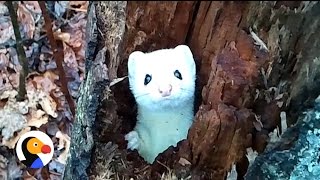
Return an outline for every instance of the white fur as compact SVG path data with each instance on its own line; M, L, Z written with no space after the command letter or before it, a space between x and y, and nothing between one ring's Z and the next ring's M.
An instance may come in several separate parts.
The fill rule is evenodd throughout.
M139 153L147 162L152 163L159 153L161 153L171 145L175 146L181 140L186 139L188 132L193 120L193 108L195 84L195 80L196 68L192 53L188 46L184 45L180 45L175 48L158 50L150 53L145 53L137 51L130 54L128 62L128 71L130 88L136 100L138 107L137 123L135 129L125 136L128 141L128 149L132 150L137 149ZM171 96L162 97L159 88L163 87L167 87L168 84L172 86ZM152 78L149 84L144 85L144 81L146 74L150 74ZM178 79L174 74L175 70L179 70L182 76L182 80Z

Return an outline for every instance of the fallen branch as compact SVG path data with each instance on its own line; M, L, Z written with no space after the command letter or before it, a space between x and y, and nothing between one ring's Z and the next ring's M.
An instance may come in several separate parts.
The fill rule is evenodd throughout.
M57 68L59 72L59 79L61 83L62 92L63 92L69 105L71 111L74 117L75 113L75 105L73 100L69 92L67 84L65 72L63 67L62 63L64 59L64 55L62 49L58 47L57 43L54 37L52 30L52 22L48 13L47 14L46 6L44 1L38 1L40 7L44 18L45 24L46 33L53 52L53 55L57 65Z
M19 73L19 86L18 90L17 101L23 101L25 98L26 92L26 88L25 81L28 74L28 64L25 52L22 44L22 40L20 32L19 25L17 20L17 16L16 11L13 6L12 1L6 1L6 4L8 8L11 19L12 24L13 26L16 42L16 46L18 58L21 66L22 66L22 70Z

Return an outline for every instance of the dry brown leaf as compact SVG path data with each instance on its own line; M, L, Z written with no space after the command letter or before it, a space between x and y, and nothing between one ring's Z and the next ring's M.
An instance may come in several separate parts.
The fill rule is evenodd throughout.
M60 150L64 148L65 150L61 153L57 159L60 163L65 164L66 164L67 157L70 147L70 138L67 134L63 133L60 131L59 130L56 134L56 137L59 139L58 150Z
M48 53L44 53L46 54L41 54L40 57L40 64L38 68L40 72L44 72L48 70L56 69L57 67L56 62L52 59L52 55Z
M70 33L65 32L61 32L61 29L60 29L56 31L55 30L54 35L55 39L59 39L66 43L69 43L71 38L71 37Z
M53 83L54 81L59 79L59 76L53 72L51 71L46 71L43 75L43 76L49 78Z
M33 88L32 83L28 82L27 87L28 106L29 107L32 109L37 109L37 105L39 104L46 113L47 114L55 118L57 117L57 115L56 111L57 105L56 103L51 97L48 93L40 89L37 89Z
M52 97L55 101L56 103L57 101L57 110L62 112L64 115L65 117L65 113L68 113L65 106L66 106L66 102L67 103L64 95L61 91L60 89L56 89L56 90L52 92Z
M8 163L8 161L5 157L0 154L0 167L1 169L5 169Z
M20 168L17 163L18 161L16 156L10 156L12 157L7 157L9 161L9 163L7 167L8 173L8 179L12 180L13 179L17 179L21 178L22 174L22 170Z
M79 63L84 63L85 55L85 50L84 46L85 44L85 40L82 40L80 49L76 52L76 56L78 61L80 62L78 63L80 67L80 65Z
M0 99L7 99L7 101L4 107L4 110L7 110L13 113L15 112L16 113L23 115L28 113L28 105L27 107L28 101L26 100L18 102L16 100L16 95L18 94L16 90L7 90L9 91L5 91L1 94Z
M15 145L21 136L26 133L30 131L32 129L29 127L27 127L18 132L17 136L15 136L7 140L3 139L2 138L2 143L5 147L6 146L11 149L14 149Z
M28 47L24 46L24 50L26 55L26 58L30 58L34 52L34 47L32 46L26 46Z
M47 78L51 76L35 76L32 81L34 82L32 83L36 84L36 87L37 89L41 89L46 92L49 93L53 90L57 88L57 85L49 78ZM47 70L46 72L48 72Z
M38 1L23 1L23 2L28 10L29 10L35 13L42 13L41 9L39 5Z
M54 174L50 173L50 180L61 180L62 179L62 175Z
M64 51L64 61L67 65L69 67L73 69L77 69L78 66L75 54L72 48L70 47L65 43L63 43Z
M33 126L38 128L42 125L47 123L48 121L48 116L44 111L40 110L31 110L31 111L27 116L27 125L29 126Z
M6 73L1 73L0 71L0 90L1 94L0 92L0 97L2 96L1 93L3 93L5 91L10 91L12 89L12 85L10 83L9 78L8 78Z
M75 30L69 42L67 43L74 48L78 48L82 46L81 45L83 44L83 39L84 33L80 30Z
M4 70L8 65L9 64L9 60L7 56L3 53L0 53L0 70Z
M0 100L5 99L15 99L15 96L19 93L15 90L7 90L9 91L5 91L1 93L0 94Z
M26 180L37 180L35 177L31 175L28 171L24 171L23 179Z
M14 105L13 103L11 107L14 107L17 111L18 109L18 112L24 115L28 113L28 109L29 110L27 105L27 101L25 100L26 101L17 102L16 101Z
M23 28L23 32L26 32L27 37L32 39L34 35L35 27L35 22L33 17L31 13L23 4L19 3L17 12L18 20L22 26Z
M39 93L40 98L39 99L39 103L44 111L49 115L50 115L55 118L57 117L56 108L57 105L55 101L47 94L43 92L41 93Z
M5 107L4 109L0 109L0 127L2 134L4 140L7 140L14 136L14 132L18 131L25 127L26 125L26 120L24 116L20 113L16 111L13 109L7 108Z
M65 165L59 162L55 159L51 159L53 160L49 163L48 168L48 169L50 173L50 179L53 180L58 180L63 179L62 176L64 173L65 169ZM52 176L53 175L55 176Z
M86 13L78 13L70 20L69 24L70 28L68 31L71 35L72 34L69 44L71 46L74 48L80 48L82 44L83 46L84 44L85 38L86 24L87 22L86 17Z
M8 9L6 5L5 4L4 5L5 1L1 1L0 4L0 14L1 16L8 13Z
M0 20L0 44L2 44L8 41L10 38L14 38L14 34L13 27L11 21L12 20L8 17L1 17Z
M10 83L13 87L17 89L19 85L19 77L20 73L12 73L10 74L8 80L9 78Z
M70 3L69 2L69 6L68 8L72 10L83 12L87 12L88 4L90 2L86 1L69 1Z
M70 1L56 1L55 4L54 8L55 10L56 15L58 16L62 16L65 12L68 6Z
M86 28L86 24L87 22L86 17L87 17L86 13L81 12L77 13L70 21L69 24L71 28L70 30L77 30L79 29L83 31L81 32L85 32Z
M14 71L18 73L22 68L19 61L17 53L16 48L11 47L6 50L9 52L8 57L10 60L9 66L7 67L9 67L14 70Z
M69 1L69 5L72 6L82 6L80 7L87 6L88 5L88 1Z
M9 161L3 156L0 154L0 179L8 179L7 175L8 177L7 166Z

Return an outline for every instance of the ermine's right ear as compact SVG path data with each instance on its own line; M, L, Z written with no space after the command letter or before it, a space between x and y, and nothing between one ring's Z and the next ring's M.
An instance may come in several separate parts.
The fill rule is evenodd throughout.
M139 51L135 51L133 52L129 55L128 62L128 72L129 74L134 72L136 67L137 62L138 64L137 60L138 62L144 54L143 52Z

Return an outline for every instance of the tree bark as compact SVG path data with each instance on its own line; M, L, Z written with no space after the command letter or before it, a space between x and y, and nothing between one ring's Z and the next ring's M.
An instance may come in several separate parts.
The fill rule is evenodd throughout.
M319 158L320 154L319 150L320 146L319 140L320 132L319 130L320 126L319 116L320 110L320 98L319 96L314 108L308 111L304 115L300 115L298 122L281 136L281 139L273 143L269 143L267 147L263 153L257 157L253 164L249 168L245 178L249 180L254 179L275 179L279 180L294 179L318 179L320 174L319 171L320 167Z
M108 80L107 69L105 65L105 57L106 49L104 48L98 51L99 45L97 41L98 32L96 22L94 6L90 6L86 31L87 40L86 59L86 77L79 89L79 97L77 101L77 108L76 119L73 124L71 136L70 155L68 159L64 174L64 180L79 179L88 179L87 170L90 164L92 150L95 144L93 135L96 112L100 99L108 84Z
M294 124L300 112L311 106L313 101L320 93L315 90L320 88L318 57L320 44L318 38L320 34L319 17L320 4L316 2L288 2L284 1L260 2L184 2L180 1L170 2L121 2L94 2L90 5L88 21L97 16L98 37L91 43L90 39L93 27L88 22L88 45L88 49L94 49L93 53L87 52L87 64L95 63L106 64L108 69L107 73L110 81L127 75L127 58L132 51L137 50L146 52L158 49L174 47L179 44L187 44L193 52L197 66L197 111L194 122L189 131L188 139L181 142L177 148L170 148L156 158L159 162L149 166L134 152L127 151L124 135L134 127L135 111L134 99L130 93L127 79L111 87L95 89L93 82L99 82L90 74L95 66L87 66L87 74L82 89L92 89L81 94L78 103L78 121L83 121L83 112L93 115L98 110L96 118L90 117L90 135L92 130L93 138L91 142L96 144L93 150L91 161L92 165L87 172L81 171L84 176L97 176L102 169L97 164L104 158L108 168L121 177L127 178L136 177L140 179L160 179L161 175L170 167L178 177L197 179L225 179L233 164L237 166L237 174L239 179L243 178L249 165L246 155L246 148L251 147L260 153L264 151L269 138L268 134L280 125L280 113L285 112L288 125ZM102 47L106 47L105 60L96 54ZM77 136L82 133L74 133L72 142L80 146ZM107 91L97 107L98 95ZM91 92L95 99L83 99ZM94 103L94 108L88 108L90 103ZM78 150L71 148L71 155ZM89 168L87 160L83 167ZM76 171L66 171L71 174ZM93 130L91 124L95 124ZM84 156L80 154L76 158ZM75 127L74 132L79 130Z

